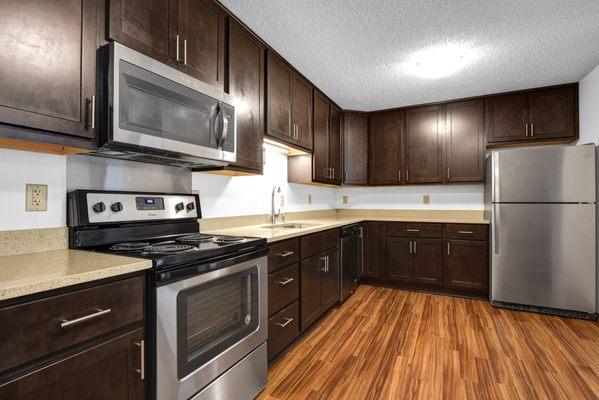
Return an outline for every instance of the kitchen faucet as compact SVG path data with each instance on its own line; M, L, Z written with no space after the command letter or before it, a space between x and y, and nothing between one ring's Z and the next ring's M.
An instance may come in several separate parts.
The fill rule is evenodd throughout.
M280 210L279 208L279 212L275 213L275 194L281 192L281 190L280 186L275 185L272 190L271 197L271 223L275 225L280 214Z

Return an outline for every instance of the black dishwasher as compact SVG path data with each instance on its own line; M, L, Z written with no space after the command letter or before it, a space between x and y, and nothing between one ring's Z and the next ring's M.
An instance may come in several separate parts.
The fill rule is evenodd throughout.
M341 228L341 280L340 301L343 302L355 291L362 268L362 228L358 225L352 225Z

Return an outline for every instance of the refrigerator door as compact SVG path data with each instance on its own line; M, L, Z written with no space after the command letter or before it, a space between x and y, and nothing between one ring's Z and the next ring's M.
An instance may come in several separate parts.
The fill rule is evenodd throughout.
M524 203L528 202L547 203L595 203L595 145L582 145L580 146L561 146L532 149L524 149L497 151L491 152L492 170L492 203Z
M494 301L591 313L595 313L596 291L595 243L595 204L492 204L493 221L491 240L492 269L491 274L491 300Z

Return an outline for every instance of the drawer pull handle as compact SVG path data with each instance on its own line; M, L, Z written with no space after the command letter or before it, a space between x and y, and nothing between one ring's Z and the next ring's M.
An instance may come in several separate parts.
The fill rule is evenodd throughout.
M63 319L59 320L61 321L60 326L61 328L65 328L99 317L107 314L111 312L110 308L104 310L96 308L94 313L71 320Z
M275 323L282 328L286 327L289 324L293 321L293 318L285 318L286 321L283 323L279 323L281 322Z
M287 257L294 254L294 251L287 251L283 253L276 253L277 256L283 257Z
M473 232L471 231L458 231L459 234L473 234Z
M281 281L278 281L278 283L282 285L286 285L292 282L293 280L294 282L294 278L286 278Z
M140 348L140 369L136 369L135 371L140 374L140 378L141 380L145 380L145 342L146 341L142 340L138 342L133 343Z
M418 232L421 230L417 229L406 229L407 232Z

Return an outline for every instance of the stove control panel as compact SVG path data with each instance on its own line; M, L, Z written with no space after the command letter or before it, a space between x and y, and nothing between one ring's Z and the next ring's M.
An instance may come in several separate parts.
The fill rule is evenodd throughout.
M137 193L105 192L87 192L85 198L89 223L108 223L142 221L184 219L199 218L196 202L198 198L194 195L173 195L167 194L161 195Z

